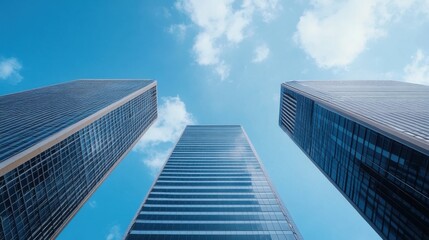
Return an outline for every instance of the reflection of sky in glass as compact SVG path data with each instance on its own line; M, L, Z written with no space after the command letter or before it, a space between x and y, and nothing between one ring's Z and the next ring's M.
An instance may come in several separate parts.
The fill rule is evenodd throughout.
M428 239L428 219L429 203L426 194L429 190L427 168L428 170L429 156L423 153L429 151L424 145L411 147L402 134L393 135L378 130L378 126L369 120L373 116L380 118L389 114L400 114L413 108L420 109L423 115L428 115L428 109L420 104L419 92L427 94L429 87L386 81L382 83L365 81L337 82L296 82L286 83L282 85L282 100L280 125L283 129L331 181L367 221L385 239ZM419 119L418 112L409 115L410 119L382 119L378 123L387 122L402 125L412 130L414 124L418 125L424 123L427 119ZM378 101L367 101L363 95L372 93ZM296 121L290 126L290 115L296 116ZM294 105L293 110L285 110L285 105ZM406 92L402 96L395 99L397 92ZM418 99L414 100L410 95L415 93ZM416 104L415 106L400 108L408 104ZM358 92L354 94L355 89L360 89L364 94ZM429 95L421 98L425 101ZM360 103L359 107L355 106L356 102ZM411 101L407 101L407 93ZM387 93L383 93L384 87Z
M429 147L429 86L419 85L396 81L304 81L300 82L289 83L294 87L306 91L315 97L329 102L340 108L362 117L369 119L414 138L418 141L421 141Z
M148 85L152 81L114 81L82 80L80 81L75 81L8 95L0 96L0 161L3 161L17 154L60 131L108 106L130 94Z
M280 205L280 201L271 187L241 127L237 126L208 126L188 126L175 148L133 223L127 239L142 239L146 238L161 239L167 237L178 239L202 238L207 239L300 239L294 232L293 222Z

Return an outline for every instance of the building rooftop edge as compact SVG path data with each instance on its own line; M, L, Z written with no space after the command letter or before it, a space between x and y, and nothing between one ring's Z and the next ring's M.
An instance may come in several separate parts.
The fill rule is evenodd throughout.
M324 93L310 86L303 85L296 81L291 81L280 84L281 86L289 89L293 91L298 91L298 93L310 99L335 112L339 113L352 120L375 131L379 132L391 138L392 139L400 142L427 155L429 154L429 143L416 137L410 136L394 128L384 124L381 122L375 121L361 114L358 114L349 110L342 106L331 102L327 99L324 99L316 95L315 92ZM401 82L406 84L410 84L428 87L429 90L429 86L422 85L399 81L385 80L391 82ZM380 81L378 80L357 80L360 81ZM306 81L309 82L317 82L315 81ZM348 80L342 80L345 81L350 81Z
M152 80L149 84L136 90L119 100L109 105L85 118L39 141L34 145L17 153L1 162L0 163L0 176L2 176L13 169L21 165L33 157L59 142L63 140L74 133L85 127L117 108L118 108L139 95L154 87L157 87L157 82Z
M114 79L101 79L103 78L97 79L90 79L83 78L81 79L76 79L58 83L51 84L33 88L6 94L2 95L0 95L0 97L10 96L11 95L23 93L30 91L32 91L44 88L56 86L73 82L82 81L116 81L114 80L123 81L142 81L155 82L156 86L157 84L157 80L153 79L120 79L122 78Z

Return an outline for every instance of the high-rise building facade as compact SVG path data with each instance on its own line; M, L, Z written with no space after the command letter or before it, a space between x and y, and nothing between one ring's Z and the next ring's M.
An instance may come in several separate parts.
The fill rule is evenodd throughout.
M157 117L157 101L156 82L147 80L79 80L4 96L0 96L0 239L49 239L55 237L113 169L128 152Z
M222 240L267 239L301 239L300 235L269 181L256 154L247 136L240 125L195 125L187 126L158 177L155 181L141 208L140 208L127 233L126 240L149 239L165 239L186 240L199 239L211 240L218 239Z
M429 239L429 87L401 82L387 81L293 81L282 84L279 123L281 127L378 233L383 239Z

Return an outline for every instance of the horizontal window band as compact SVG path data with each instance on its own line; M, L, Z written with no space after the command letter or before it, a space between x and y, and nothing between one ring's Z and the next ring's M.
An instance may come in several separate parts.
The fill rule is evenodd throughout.
M258 168L256 172L255 170L257 169L227 169L222 170L218 169L171 169L167 168L162 170L162 173L179 173L177 174L184 173L244 173L242 174L247 173L253 174L256 173L261 173L262 170Z
M269 195L269 194L273 195L273 192L271 191L264 193L258 193L238 192L234 192L229 190L224 192L220 191L216 191L220 189L216 189L215 188L216 192L210 193L201 193L197 194L194 192L185 192L181 193L169 192L161 192L151 191L150 194L158 195L162 194L163 195L184 195L203 196L262 196ZM244 189L247 190L254 190L252 189ZM160 190L164 190L166 189L162 189Z
M245 144L229 145L218 145L220 144L214 145L187 145L181 144L178 146L176 146L176 149L185 149L183 150L190 149L204 149L208 148L219 149L236 149L237 147L244 148L250 148L249 144Z
M200 214L202 215L194 214L154 214L147 213L143 214L139 214L136 219L143 220L147 220L170 221L225 221L229 222L242 221L277 221L281 220L285 221L286 217L282 213L268 214L263 214L259 213L234 215L232 214Z
M241 146L249 146L249 143L247 141L243 141L241 142L240 140L240 142L236 144L232 144L232 146L228 144L211 144L211 146L220 147L218 146L229 147L235 147L236 145ZM179 147L200 146L206 146L206 144L202 145L203 144L198 144L198 143L194 145L195 144L189 145L184 144L182 141L179 141L180 144Z
M271 192L270 186L268 185L256 186L161 186L155 185L151 191L155 192L159 191L170 190L174 191L175 190L182 190L192 192L192 191L197 192L213 191L222 192L218 190L225 190L224 192L232 192L237 189L237 192L248 190L266 190Z
M214 182L219 183L249 183L256 182L254 183L267 182L265 179L259 180L246 180L242 181L238 180L230 181L225 181L224 179L208 180L201 180L197 181L189 180L178 180L180 181L174 180L163 180L159 179L155 182L160 183L158 182L171 183L178 183L176 182L185 183L210 183Z
M236 144L232 143L225 143L221 144L217 142L211 142L213 143L206 142L199 144L195 142L191 143L183 143L177 142L179 143L175 146L180 149L185 149L189 148L193 149L197 149L197 150L210 148L215 149L229 149L233 148L242 149L247 149L251 147L248 143L240 142Z
M263 210L262 207L231 207L227 208L223 207L144 207L143 206L142 211L166 212L172 212L170 211L179 212L217 212L221 211L240 212L276 212L280 210L274 209L275 210L269 209Z
M185 235L200 235L204 236L215 235L231 235L262 236L270 236L270 234L281 235L287 234L289 235L294 233L291 231L209 231L211 232L203 231L158 231L132 230L131 229L130 234L141 235L145 235L160 234L164 235L168 234Z
M144 204L143 208L146 207L160 207L167 208L172 207L172 208L176 207L181 208L219 208L219 205L211 204L198 204L190 206L191 205L186 204L180 205L182 204ZM228 204L221 206L224 208L239 208L244 207L242 208L251 207L278 207L278 205L276 204L272 204L262 205L264 206L257 204L235 205L229 205Z
M256 169L260 169L260 165L259 164L257 165L246 165L228 166L220 165L206 166L202 166L198 165L194 166L178 166L172 165L174 166L169 165L165 165L164 169L187 169L198 170L211 169L209 170L216 169L231 169L236 170L234 169L241 170L245 170L252 169L250 170Z
M215 187L228 186L232 187L234 186L238 187L245 186L259 187L264 186L268 186L268 182L266 181L251 181L243 182L229 181L231 182L225 181L206 181L202 182L194 181L175 181L173 182L158 182L154 185L158 187L167 186L200 186Z
M217 165L224 164L229 165L238 164L240 165L255 164L259 165L259 162L255 159L232 160L186 160L182 159L178 160L179 159L172 159L174 160L169 160L168 159L167 164L174 164L189 165L193 164L198 165Z
M202 199L188 198L187 199L181 198L154 198L150 197L146 200L161 200L182 201L223 201L252 201L264 200L262 201L269 200L277 200L274 198L208 198L201 200Z
M232 221L234 222L228 221L217 220L209 221L202 221L182 220L142 220L138 219L134 222L141 223L152 223L173 224L235 224L256 223L278 223L287 224L289 223L285 220L258 220L238 221Z
M187 173L177 173L161 172L160 177L208 177L265 177L265 176L262 172L248 173L209 173L197 173L193 172Z
M247 235L239 234L230 235L224 234L213 234L209 233L203 234L195 234L191 235L185 234L149 234L145 235L141 234L131 234L127 236L127 240L140 240L144 239L159 240L171 239L178 240L198 240L202 239L207 240L250 240L248 239L257 240L269 240L273 239L273 235L258 233L260 232L254 232L250 233L247 233ZM284 234L280 235L279 234L275 234L277 240L277 236L282 236L282 239L295 239L294 235L288 235Z
M249 173L253 174L256 173L260 173L263 171L260 169L256 169L259 171L255 171L248 169L242 169L240 170L236 169L232 170L224 169L226 170L212 169L164 169L163 168L162 173L196 173L194 172L203 173Z
M266 179L264 176L258 177L172 177L160 176L157 181L172 181L170 180L179 181L266 181Z
M174 153L193 154L203 154L222 153L234 154L247 153L253 153L253 152L250 148L246 149L235 150L233 149L221 151L222 150L214 150L216 149L211 150L210 148L205 149L202 151L187 151L179 150L175 148L173 152Z
M210 153L192 154L188 154L190 153L184 154L173 153L172 152L171 157L176 158L190 158L188 159L196 158L205 159L216 158L223 159L221 158L232 159L236 159L249 158L254 157L254 154L252 153L248 153L244 154L244 153L237 154L227 153L229 154Z
M204 188L200 189L190 188L192 189L174 188L176 189L168 188L156 188L152 189L151 194L154 193L158 192L167 193L172 193L176 192L185 193L195 194L200 193L217 193L221 194L232 193L272 193L272 190L267 188L268 189L254 189L250 188L232 189L221 188L215 189L208 189Z
M239 231L237 230L246 231L250 231L254 232L261 231L290 231L291 229L287 222L283 221L284 222L265 223L267 222L249 223L232 222L226 223L211 223L207 224L203 223L187 223L183 224L179 223L152 223L144 222L146 223L135 222L132 227L133 230L164 231L166 230L171 231L199 231L203 230L207 232L208 231Z
M248 165L244 164L238 165L225 165L221 164L217 165L179 165L176 164L172 165L165 165L164 169L210 169L208 170L217 169L235 169L241 170L254 169L260 169L260 165L252 164L254 165Z
M138 213L141 215L146 215L144 214L153 215L155 214L160 215L196 215L205 216L226 215L237 215L241 216L248 215L268 216L279 217L284 215L281 211L261 212L256 213L254 212L234 212L220 211L216 212L190 211L183 212L175 211L167 211L169 212L163 211L146 211L142 210Z
M243 174L248 173L245 171L253 171L249 173L262 173L261 170L261 165L249 165L243 164L241 165L236 165L232 166L224 165L216 165L208 166L198 165L190 166L192 165L187 166L171 165L166 165L164 169L167 170L172 171L169 169L177 169L181 171L192 170L210 170L211 172L225 175L230 174L234 174L233 170L234 172L235 170L235 174ZM189 173L193 173L197 174L200 172L192 172L192 171ZM216 169L216 168L220 168L221 169Z
M239 180L230 179L232 180L226 179L213 179L211 180L203 179L202 178L200 182L199 179L191 179L193 180L185 179L164 179L160 180L160 178L156 183L156 184L161 183L178 183L183 184L194 183L198 183L202 184L209 183L217 184L217 183L221 184L224 183L233 184L238 183L236 184L245 183L253 183L254 185L263 184L267 183L267 180L262 178L263 179L253 180L243 180L237 179Z
M168 159L167 164L184 164L182 165L189 164L201 165L220 164L242 164L240 165L247 164L259 164L259 162L255 159L256 160L251 159L241 160L231 160L227 161L221 160L223 161L217 160L210 161L204 160L178 160L172 159L174 160L169 160Z
M189 163L196 162L206 163L221 162L228 162L226 163L235 162L239 163L246 162L258 162L256 158L257 157L250 156L252 157L242 157L236 158L226 159L222 157L221 158L211 157L205 158L207 157L201 157L200 159L196 158L188 158L190 159L179 157L175 157L169 158L168 162L191 162Z
M245 183L218 183L214 182L208 183L182 183L178 182L180 183L158 183L153 186L157 188L157 189L164 188L169 188L173 189L182 188L194 188L198 189L205 188L210 189L229 188L227 189L236 188L238 189L243 188L251 188L249 189L261 188L266 187L264 188L270 187L268 183L260 182L262 183L251 183L253 182Z
M155 189L163 189L167 188L176 189L191 189L189 190L196 189L194 190L199 189L250 189L263 188L267 188L270 186L265 186L265 184L264 184L260 186L259 185L247 186L185 186L168 186L156 185L152 188Z
M231 149L227 151L220 152L218 151L210 151L210 148L205 149L201 151L202 150L186 151L178 151L174 150L173 153L190 154L199 154L222 153L226 153L230 154L230 153L234 154L245 153L253 153L253 151L249 148L246 149L246 147L240 148L242 147L237 147L236 150L232 149Z
M238 149L225 148L219 149L221 148L206 148L201 151L201 148L195 149L179 149L175 148L173 153L177 153L190 154L197 153L201 154L205 153L212 154L218 154L216 153L223 154L233 154L235 155L247 153L252 153L253 155L253 151L249 148L245 147L238 147L241 149L237 150Z
M249 171L254 172L262 171L260 165L257 166L253 166L245 167L247 166L233 167L221 167L217 166L207 167L197 166L191 167L187 166L181 167L166 166L163 168L163 172L166 171L170 171L168 172L175 171L181 172L186 171L194 172L199 171L203 172L226 173L236 172L239 173L245 173Z
M200 158L182 158L178 159L174 158L167 161L167 164L171 163L188 164L218 164L222 163L229 164L252 164L259 163L256 159L250 158L252 159L243 159L233 158L235 159L227 158L218 158L220 159L212 158L206 158L208 159Z
M153 204L156 205L188 205L192 206L201 205L212 205L217 206L222 205L250 205L255 206L270 205L277 204L277 201L274 199L265 199L241 200L203 200L205 201L199 200L165 200L147 199L145 203L145 205Z
M169 160L170 159L199 159L203 160L218 159L256 159L256 157L254 156L227 156L223 157L217 156L202 156L198 157L194 156L170 156Z
M236 163L232 164L226 163L208 163L200 164L202 163L194 164L196 163L181 164L176 162L174 163L169 162L164 166L167 167L195 167L193 168L200 167L258 167L260 166L259 163Z
M160 197L167 198L171 197L176 198L263 198L267 198L275 195L271 192L267 193L255 193L251 194L247 193L239 193L229 192L223 193L217 192L213 194L207 193L202 194L190 193L173 193L175 192L167 193L151 192L148 197Z

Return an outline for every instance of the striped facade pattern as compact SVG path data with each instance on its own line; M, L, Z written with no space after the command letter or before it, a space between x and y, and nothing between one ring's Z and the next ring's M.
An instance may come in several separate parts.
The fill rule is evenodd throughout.
M280 126L339 190L380 236L386 239L429 239L429 91L429 87L409 83L389 81L295 81L282 84L279 122ZM289 111L284 110L287 105L295 104L296 108ZM295 122L291 125L289 118L294 118Z
M10 129L3 129L1 134L9 133L9 138L0 139L2 157L7 157L0 163L9 163L14 156L30 152L11 164L17 166L10 170L10 165L3 165L0 177L0 239L49 239L55 237L131 148L156 118L156 81L92 81L86 80L72 82L0 97L2 124L9 124ZM9 144L11 138L23 144ZM40 146L33 151L29 151L33 146Z
M131 226L126 239L130 240L143 239L254 239L300 239L300 235L268 180L256 155L243 129L236 125L197 125L187 127L155 182Z

